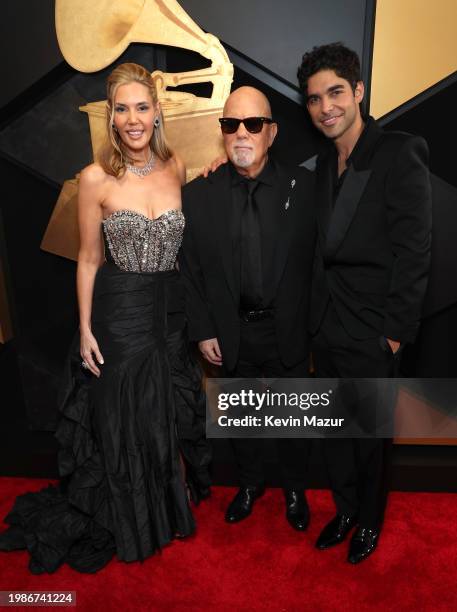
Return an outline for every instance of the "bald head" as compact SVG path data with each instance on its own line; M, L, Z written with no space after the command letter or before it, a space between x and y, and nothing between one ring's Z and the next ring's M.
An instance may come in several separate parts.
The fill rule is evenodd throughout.
M259 90L253 87L247 86L242 86L231 93L227 99L223 111L223 116L226 117L240 116L236 114L240 107L243 109L252 109L253 112L244 116L262 116L271 118L271 106L266 96Z
M224 144L228 157L240 174L253 178L261 172L268 158L268 150L273 142L277 132L277 123L262 122L260 131L248 131L241 121L235 133L223 133ZM223 117L242 120L249 118L272 118L270 103L265 95L257 89L249 86L244 86L233 91L227 99L223 111Z

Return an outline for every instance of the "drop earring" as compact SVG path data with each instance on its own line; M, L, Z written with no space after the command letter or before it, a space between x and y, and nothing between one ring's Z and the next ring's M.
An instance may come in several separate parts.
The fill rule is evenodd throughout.
M156 117L154 121L154 127L157 128L159 127L160 123L160 121L158 117Z

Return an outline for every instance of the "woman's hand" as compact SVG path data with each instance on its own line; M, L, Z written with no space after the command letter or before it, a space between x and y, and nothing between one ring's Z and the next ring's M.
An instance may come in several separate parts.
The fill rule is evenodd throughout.
M99 350L97 342L92 334L90 325L94 284L97 271L104 261L104 254L101 230L100 229L103 218L102 203L104 201L107 178L102 168L96 164L92 164L81 171L78 194L78 214L80 242L77 271L77 287L80 327L80 354L85 365L95 376L100 377L100 371L94 360L93 354L99 364L103 364L103 358Z
M209 166L205 166L201 172L200 175L207 179L209 172L215 172L218 168L221 165L227 163L228 159L226 155L223 155L213 160Z
M96 340L91 331L87 330L88 331L81 331L80 340L80 353L83 362L87 363L87 369L91 371L95 376L100 377L100 371L95 362L93 356L94 354L98 364L104 364L104 361L100 351Z

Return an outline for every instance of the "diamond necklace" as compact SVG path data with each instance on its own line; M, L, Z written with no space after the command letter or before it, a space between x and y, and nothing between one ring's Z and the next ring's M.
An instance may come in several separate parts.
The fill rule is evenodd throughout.
M154 154L151 150L151 155L149 160L144 166L140 167L135 166L131 164L126 163L126 169L134 174L138 176L143 177L147 176L152 170L155 164Z

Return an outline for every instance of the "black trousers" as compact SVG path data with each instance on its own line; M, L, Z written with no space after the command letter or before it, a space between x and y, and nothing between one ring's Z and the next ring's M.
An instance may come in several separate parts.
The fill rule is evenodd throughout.
M382 523L387 495L387 473L390 465L391 439L371 438L348 439L344 438L323 439L324 452L330 483L338 513L358 517L359 525L370 528L379 528ZM389 378L396 375L399 354L393 355L388 346L378 337L358 341L348 335L337 315L331 300L320 328L312 341L312 354L316 375L323 378ZM364 406L359 405L356 410L364 411ZM388 399L394 404L395 395Z
M274 319L268 318L261 321L249 322L241 321L241 330L239 359L234 369L229 372L225 371L224 375L228 377L255 378L261 377L270 378L303 378L309 376L309 364L308 360L301 362L294 367L288 368L283 365L278 352ZM283 487L299 490L305 489L305 480L310 448L310 440L289 438L275 439L281 470ZM239 475L240 486L261 486L265 484L264 461L264 439L231 439Z

